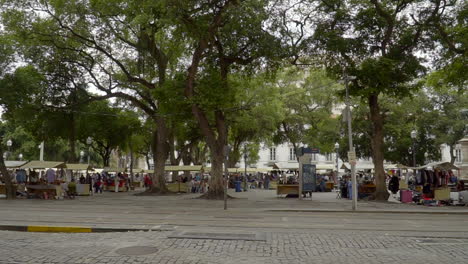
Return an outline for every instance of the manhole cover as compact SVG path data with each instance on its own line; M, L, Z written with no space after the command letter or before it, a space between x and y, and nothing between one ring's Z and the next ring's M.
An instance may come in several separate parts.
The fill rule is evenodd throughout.
M159 250L155 247L143 246L134 246L130 247L127 247L118 249L116 252L121 255L129 255L131 256L146 255L155 253Z

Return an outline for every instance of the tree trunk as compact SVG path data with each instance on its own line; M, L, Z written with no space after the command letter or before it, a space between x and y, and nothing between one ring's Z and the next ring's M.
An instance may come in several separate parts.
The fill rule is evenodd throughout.
M149 153L147 154L145 154L146 163L149 170L150 166L150 157Z
M241 149L241 140L237 140L237 139L235 140L230 153L229 154L228 164L229 168L234 168L238 162L239 162L242 155L241 154L240 147Z
M190 152L186 151L188 152L183 153L182 160L184 165L189 166L191 163L191 157ZM190 176L190 171L184 171L183 174L184 172L184 178L185 176L188 180Z
M211 152L211 158L212 162L211 175L208 192L202 197L209 199L224 199L223 171L223 167L225 156L224 149L227 144L227 128L223 114L220 110L215 112L216 129L216 134L212 131L205 115L196 105L193 108L197 114L196 115L199 119L200 127L205 137Z
M378 100L378 94L373 94L368 97L368 101L370 110L370 116L373 130L372 131L372 137L371 139L372 153L375 175L376 187L375 200L387 200L389 195L386 186L386 178L384 168L384 158L383 147L384 143L383 126L383 117L380 111L380 108Z
M450 159L450 163L453 164L455 163L456 157L454 153L454 145L449 145Z
M76 161L76 155L75 157L76 151L76 146L75 123L75 115L72 113L70 117L70 123L71 121L70 128L70 132L69 143L70 153L68 158L68 162L71 163L77 162Z
M5 182L6 195L6 199L15 199L16 197L16 192L13 185L11 177L5 165L3 155L1 155L1 153L3 153L4 152L0 144L0 171L3 177L2 177L4 182ZM0 142L2 142L2 137L0 137Z
M215 149L211 150L211 155L212 159L211 166L211 177L209 183L209 189L207 193L202 197L209 199L224 199L224 181L223 177L224 151L224 146L217 146Z
M163 117L159 116L156 119L156 127L153 133L153 142L152 146L153 154L154 172L152 178L152 185L150 191L153 193L161 193L163 194L169 192L166 185L165 174L165 163L168 156L168 151L169 147L167 141L167 132L166 123Z

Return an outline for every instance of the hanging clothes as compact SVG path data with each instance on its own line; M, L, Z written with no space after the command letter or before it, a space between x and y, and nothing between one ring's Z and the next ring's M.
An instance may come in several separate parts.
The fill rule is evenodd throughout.
M423 188L423 192L424 194L428 194L431 193L431 185L429 184L425 184Z
M453 183L457 183L458 179L453 173L450 169L448 172L448 173L450 177L450 182Z
M399 188L399 180L397 176L392 176L391 180L390 178L388 189L394 194L396 194L398 192Z
M56 179L56 173L54 169L50 168L46 171L46 174L47 182L50 184L54 183Z
M422 185L422 173L421 171L417 171L416 174L416 185Z
M26 171L22 169L16 171L16 179L17 183L21 184L26 182Z

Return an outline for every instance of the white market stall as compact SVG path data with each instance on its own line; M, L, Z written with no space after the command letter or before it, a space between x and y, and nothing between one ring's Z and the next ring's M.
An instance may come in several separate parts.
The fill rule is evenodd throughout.
M54 197L58 198L59 197L63 196L63 189L59 182L63 179L63 169L67 167L64 162L52 161L30 161L20 167L20 169L29 170L29 184L26 185L26 189L29 195L36 196L40 198L47 199ZM57 175L57 172L60 168L60 175ZM37 170L41 171L37 176ZM43 174L44 170L46 172Z
M66 169L71 172L71 178L75 179L75 181L78 179L80 174L85 175L87 175L89 171L93 171L93 169L91 165L87 164L77 164L67 163L66 165ZM92 194L91 188L93 183L91 177L91 183L84 183L76 182L76 191L77 195L83 195L87 196Z

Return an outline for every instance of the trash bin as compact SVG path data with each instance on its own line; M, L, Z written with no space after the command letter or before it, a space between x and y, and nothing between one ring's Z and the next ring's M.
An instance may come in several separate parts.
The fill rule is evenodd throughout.
M242 192L241 187L241 181L235 181L235 191L238 192Z

